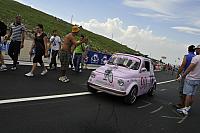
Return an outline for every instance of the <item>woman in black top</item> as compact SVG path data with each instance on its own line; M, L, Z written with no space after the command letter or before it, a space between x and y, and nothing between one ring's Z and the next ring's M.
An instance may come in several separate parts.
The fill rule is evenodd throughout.
M42 24L38 24L36 27L36 31L33 45L29 53L29 54L33 54L32 53L33 48L35 48L35 56L33 60L33 65L31 71L29 73L25 74L26 76L30 77L34 76L34 72L37 66L37 62L38 63L43 67L43 71L42 71L41 75L45 75L47 72L46 66L45 68L42 58L42 56L48 57L47 56L47 36L43 31L43 26Z

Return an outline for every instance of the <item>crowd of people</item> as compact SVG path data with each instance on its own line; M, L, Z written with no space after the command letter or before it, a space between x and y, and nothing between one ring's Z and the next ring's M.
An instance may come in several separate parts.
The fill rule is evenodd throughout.
M32 46L30 50L29 54L32 55L34 49L34 55L32 68L29 72L24 75L28 77L33 77L36 69L38 62L42 68L41 76L45 75L49 71L47 70L57 69L57 64L56 59L59 53L59 56L61 65L60 72L61 70L60 76L58 80L62 82L69 82L69 77L68 79L67 74L69 66L73 67L75 72L81 72L83 67L83 60L85 55L86 57L85 51L87 47L88 38L81 34L80 40L76 40L80 30L78 26L72 26L72 31L65 36L63 43L58 35L57 30L54 30L52 35L49 41L46 34L45 35L43 24L37 24L36 27ZM178 70L176 77L180 83L179 87L180 97L180 102L175 106L178 108L177 111L186 115L187 115L191 108L197 88L200 84L200 45L196 46L192 45L188 47L188 54L183 57L182 63ZM0 44L3 44L7 39L11 38L10 47L9 45L8 54L13 62L11 70L16 70L18 62L18 57L20 53L20 49L24 48L25 28L21 21L21 16L17 14L15 22L11 24L10 29L8 33L6 32L7 26L2 22L0 22L0 27L4 27L0 29L0 35L1 37ZM46 68L43 61L43 57L48 57L48 50L50 46L51 60L49 67ZM8 70L4 62L2 51L0 45L0 61L1 63L0 70ZM48 40L50 44L48 47Z
M43 25L41 24L37 24L35 28L34 35L33 44L31 47L29 54L32 55L34 50L34 55L32 68L31 68L30 72L26 73L25 76L29 77L33 77L38 63L39 63L42 68L41 76L45 75L48 71L48 70L57 69L57 62L56 60L58 55L59 55L61 66L61 73L59 79L59 81L64 82L69 82L69 78L67 77L67 73L70 65L73 70L78 73L78 72L82 72L83 64L83 58L85 54L87 47L86 43L88 42L88 38L83 35L81 35L80 40L76 40L77 35L78 36L80 29L77 25L72 26L72 31L65 36L64 37L64 41L62 42L57 32L57 30L53 30L52 36L51 36L49 40L46 34L45 34ZM7 32L7 27L2 21L1 23L1 27L2 27L0 31L1 35L1 40L0 55L0 59L1 65L0 70L2 71L6 71L7 69L6 64L5 66L3 55L1 51L2 51L2 46L5 41L6 43L6 40L11 39L8 50L8 54L12 60L13 62L11 69L13 71L17 69L18 59L19 53L20 55L20 50L24 47L25 31L25 26L21 23L21 19L22 19L20 15L17 15L14 23L11 24L9 28L9 32ZM45 67L43 60L43 56L45 58L49 57L49 50L50 52L50 62L49 67ZM50 42L49 46L48 42Z

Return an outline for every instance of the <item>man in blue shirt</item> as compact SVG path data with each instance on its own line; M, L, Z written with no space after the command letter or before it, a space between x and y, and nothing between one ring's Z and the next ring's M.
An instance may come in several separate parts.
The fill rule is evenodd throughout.
M194 45L190 45L188 48L188 54L184 56L182 63L178 70L176 77L177 78L178 78L180 74L186 72L184 71L188 68L191 63L192 58L195 56L195 47ZM185 106L184 103L185 99L185 95L183 94L184 80L186 79L182 78L184 79L180 80L179 88L180 98L180 104L179 102L176 106L177 108L181 108Z

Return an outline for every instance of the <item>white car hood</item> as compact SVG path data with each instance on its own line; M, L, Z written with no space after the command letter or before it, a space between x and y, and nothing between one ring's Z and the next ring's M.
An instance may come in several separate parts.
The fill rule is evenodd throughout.
M106 70L111 71L114 77L124 78L126 79L130 78L134 78L137 74L137 72L138 71L127 68L119 66L110 65L106 64L108 65L102 66L100 67L95 70L97 72L105 74L106 72Z

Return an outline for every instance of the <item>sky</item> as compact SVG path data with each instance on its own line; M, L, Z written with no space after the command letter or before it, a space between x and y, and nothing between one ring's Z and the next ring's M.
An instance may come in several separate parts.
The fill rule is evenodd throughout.
M200 29L200 0L15 0L24 4L32 7L62 19L70 23L81 25L83 28L112 39L142 53L159 60L163 56L167 57L163 61L166 63L176 64L174 65L180 64L180 63L184 55L187 54L187 47L193 43L196 47L199 43Z

